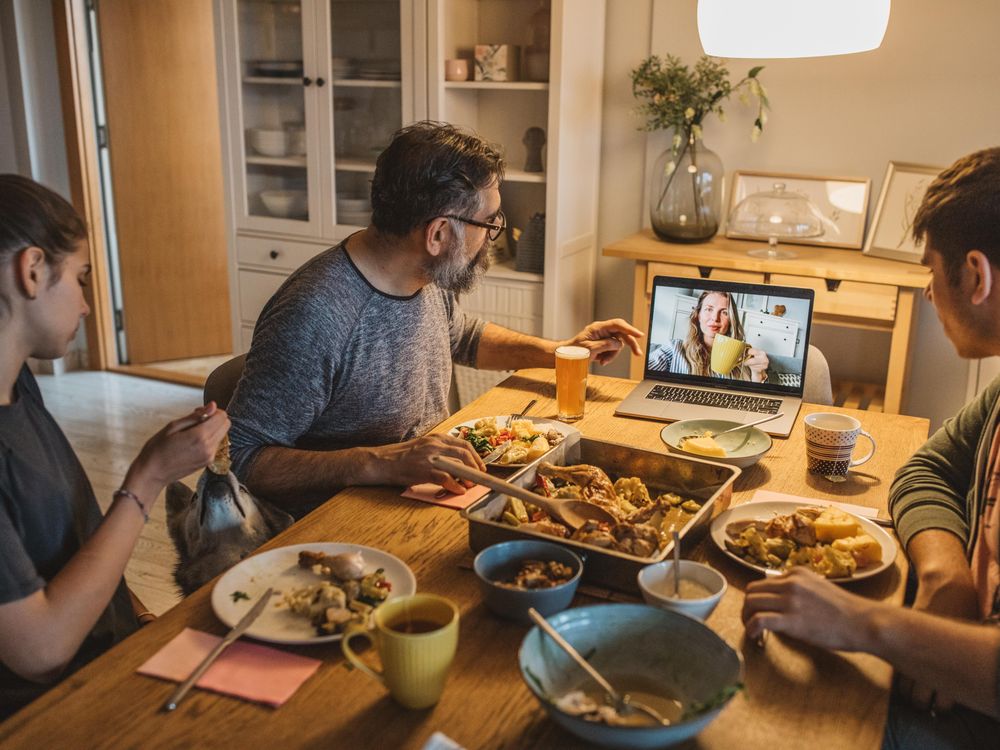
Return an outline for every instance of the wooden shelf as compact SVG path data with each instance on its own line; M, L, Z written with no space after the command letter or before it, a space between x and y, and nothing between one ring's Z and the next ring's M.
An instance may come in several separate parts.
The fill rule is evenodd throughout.
M516 270L514 259L493 265L487 272L487 277L494 278L499 278L526 282L541 283L545 280L543 274L539 273L524 272Z
M286 85L303 86L302 76L290 77L275 77L253 76L243 76L243 82L249 84L272 85Z
M516 91L548 91L549 87L549 82L529 82L525 81L505 82L483 81L447 81L443 83L446 89L463 90L493 90Z
M880 412L884 411L885 386L880 384L849 381L833 381L832 386L834 405L847 408Z
M344 158L335 158L335 170L340 171L362 172L374 173L375 169L375 162L360 158L355 158L348 157Z
M245 161L249 165L278 166L300 168L306 168L307 161L305 156L270 157L257 155L247 155Z
M333 82L334 87L374 88L401 88L402 84L400 80L382 80L360 79L334 79Z
M522 170L512 169L506 169L504 176L504 182L545 183L546 177L545 172L526 172Z

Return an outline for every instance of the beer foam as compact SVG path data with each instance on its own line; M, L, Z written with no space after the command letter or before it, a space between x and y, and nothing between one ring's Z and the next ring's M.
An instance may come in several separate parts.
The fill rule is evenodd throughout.
M557 356L567 359L589 359L590 355L590 350L584 347L567 345L558 347L555 352Z

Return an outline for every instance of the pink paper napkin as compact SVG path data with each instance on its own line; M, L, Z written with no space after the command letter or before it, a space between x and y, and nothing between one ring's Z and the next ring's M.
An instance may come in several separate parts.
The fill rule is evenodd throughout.
M200 688L230 695L273 706L281 706L317 670L321 661L288 653L272 648L238 640L222 653L196 684ZM212 649L221 641L221 637L186 628L137 669L138 673L178 682L185 680Z
M467 489L464 494L457 494L449 493L440 498L435 496L443 489L440 485L431 483L409 486L401 495L403 497L455 509L464 509L481 498L491 490L483 485L476 485Z

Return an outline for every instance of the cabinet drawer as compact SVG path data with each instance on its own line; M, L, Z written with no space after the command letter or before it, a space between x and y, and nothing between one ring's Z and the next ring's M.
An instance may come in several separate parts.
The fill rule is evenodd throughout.
M277 270L293 271L316 255L329 247L330 245L298 242L240 235L236 238L239 264L249 264Z
M685 278L700 278L699 269L695 266L677 264L650 262L648 266L645 292L648 297L651 293L652 287L656 276L669 276Z
M815 295L814 311L819 314L862 318L875 320L894 321L896 313L897 290L894 286L851 281L841 281L836 291L828 291L825 279L787 275L771 274L771 284L814 289Z
M264 306L287 278L287 274L275 274L245 270L241 269L238 274L239 286L239 303L241 320L252 325L256 320Z
M651 294L652 286L656 276L671 276L685 278L701 278L700 269L696 266L677 264L650 262L648 266L646 285L646 292L647 296ZM718 280L760 284L764 283L765 278L763 273L758 273L727 269L711 268L709 278L713 280Z

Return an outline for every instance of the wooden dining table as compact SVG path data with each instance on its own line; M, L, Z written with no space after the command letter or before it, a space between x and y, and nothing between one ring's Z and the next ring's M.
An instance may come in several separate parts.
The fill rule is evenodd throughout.
M282 707L273 708L195 689L173 714L159 711L175 685L136 673L137 668L186 627L222 635L228 628L212 614L210 583L0 725L0 747L142 747L421 748L437 730L467 748L537 748L580 747L581 742L555 725L520 679L516 651L529 628L495 616L484 606L471 565L467 524L456 511L400 497L401 487L351 487L341 492L261 548L311 542L348 542L376 547L398 556L414 571L420 591L444 595L460 606L460 643L440 702L428 710L407 710L396 704L380 684L346 665L337 642L281 649L321 659L321 666ZM880 747L893 672L887 664L869 655L826 652L773 634L762 646L745 638L740 615L746 584L760 576L726 557L707 537L683 550L684 556L706 561L724 574L731 586L706 624L744 656L746 687L687 748L849 747L855 750ZM777 439L767 456L736 478L732 504L747 502L758 489L878 508L884 516L893 473L928 436L926 419L805 404L789 439ZM874 457L838 484L806 473L802 415L817 411L835 411L855 415L879 445ZM587 436L656 451L666 450L659 436L663 423L614 416L614 407L636 383L622 379L590 375L585 416L575 425ZM439 432L472 418L518 412L530 398L538 399L528 416L556 416L554 374L550 369L521 370L442 423ZM891 567L876 576L849 584L850 590L867 597L901 604L907 567L901 552ZM639 599L589 586L579 592L573 606Z

